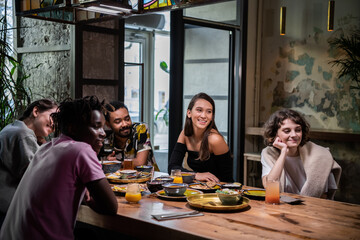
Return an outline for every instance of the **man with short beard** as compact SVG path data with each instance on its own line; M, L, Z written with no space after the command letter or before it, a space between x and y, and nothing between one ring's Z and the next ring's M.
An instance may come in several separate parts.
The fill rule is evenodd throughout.
M121 102L117 101L113 101L105 106L107 110L105 114L106 124L113 131L108 137L110 144L114 149L114 152L107 157L108 160L118 160L122 161L125 159L133 159L134 166L147 165L153 165L155 171L160 171L156 163L152 149L150 139L150 133L148 127L145 123L132 123L127 106Z

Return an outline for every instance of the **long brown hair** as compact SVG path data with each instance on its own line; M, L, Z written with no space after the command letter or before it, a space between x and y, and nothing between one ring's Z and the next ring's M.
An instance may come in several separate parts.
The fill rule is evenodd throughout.
M215 105L214 101L210 96L205 93L199 93L195 95L194 95L189 104L187 109L191 111L197 100L202 99L206 100L207 101L212 105L213 111L213 118L210 123L207 127L204 133L201 143L199 154L199 159L202 161L208 160L210 158L210 154L208 141L208 137L210 134L212 129L215 129L217 132L217 128L215 122ZM193 126L191 118L188 118L186 115L184 130L185 136L189 137L193 136L194 132Z
M37 107L40 113L44 112L58 106L58 104L54 101L50 99L41 99L31 103L25 110L22 115L22 116L18 119L22 121L31 116L32 112L35 107Z
M310 127L309 123L306 120L301 114L296 111L289 109L281 109L283 110L279 110L272 114L264 125L264 141L265 145L270 146L272 146L273 142L274 142L277 135L278 130L286 119L289 119L298 124L301 126L302 134L302 138L299 146L303 146L308 140L308 135Z

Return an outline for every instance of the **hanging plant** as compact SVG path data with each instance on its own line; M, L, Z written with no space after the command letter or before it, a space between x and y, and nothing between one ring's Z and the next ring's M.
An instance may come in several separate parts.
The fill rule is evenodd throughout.
M13 30L8 27L7 16L7 0L6 0L2 6L4 15L0 19L0 130L10 123L14 121L18 116L26 107L30 102L30 91L25 87L24 82L30 76L23 74L16 74L21 72L21 63L16 60L13 56L15 55L12 46L8 41L8 32Z
M348 36L341 35L340 37L329 40L330 44L341 51L341 53L337 59L329 62L333 66L339 66L341 70L337 73L339 78L349 76L354 83L350 88L352 89L356 89L360 90L360 31L358 28Z

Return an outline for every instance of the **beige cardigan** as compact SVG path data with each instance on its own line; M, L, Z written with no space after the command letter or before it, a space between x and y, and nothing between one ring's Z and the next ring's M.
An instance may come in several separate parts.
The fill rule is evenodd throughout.
M324 193L324 189L329 177L330 172L333 172L337 186L338 186L340 178L341 172L341 168L333 158L330 152L327 148L322 147L311 142L307 142L303 147L299 147L300 157L303 163L306 176L306 180L301 190L300 195L312 196L313 197L320 197ZM269 166L273 167L280 154L279 148L271 147L266 147L261 153L265 160L269 165ZM281 188L284 192L285 180L285 174L283 169L280 178ZM335 192L328 198L333 199Z

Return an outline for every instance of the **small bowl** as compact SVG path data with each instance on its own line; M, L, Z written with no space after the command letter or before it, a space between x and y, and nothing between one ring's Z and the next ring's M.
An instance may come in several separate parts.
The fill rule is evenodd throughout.
M183 183L165 183L167 184L163 184L163 187L166 195L171 196L183 196L186 190L188 185Z
M121 167L121 162L119 161L103 161L102 164L102 168L105 174L108 173L113 173L120 169Z
M181 175L182 175L183 183L192 183L195 178L195 173L189 172L182 172Z
M141 166L137 166L134 168L138 171L145 172L151 172L153 168L153 166L145 165L139 165Z
M136 170L122 170L118 172L121 174L120 178L122 179L126 179L131 177L135 177L137 172Z
M161 181L148 181L147 184L147 186L150 192L156 192L163 189L163 186L161 186L165 183Z
M242 199L242 194L240 193L236 193L232 194L222 193L218 191L216 193L220 200L223 205L237 205L241 203Z
M172 178L168 176L161 176L154 179L157 181L161 181L165 183L172 183L173 182L173 178Z

